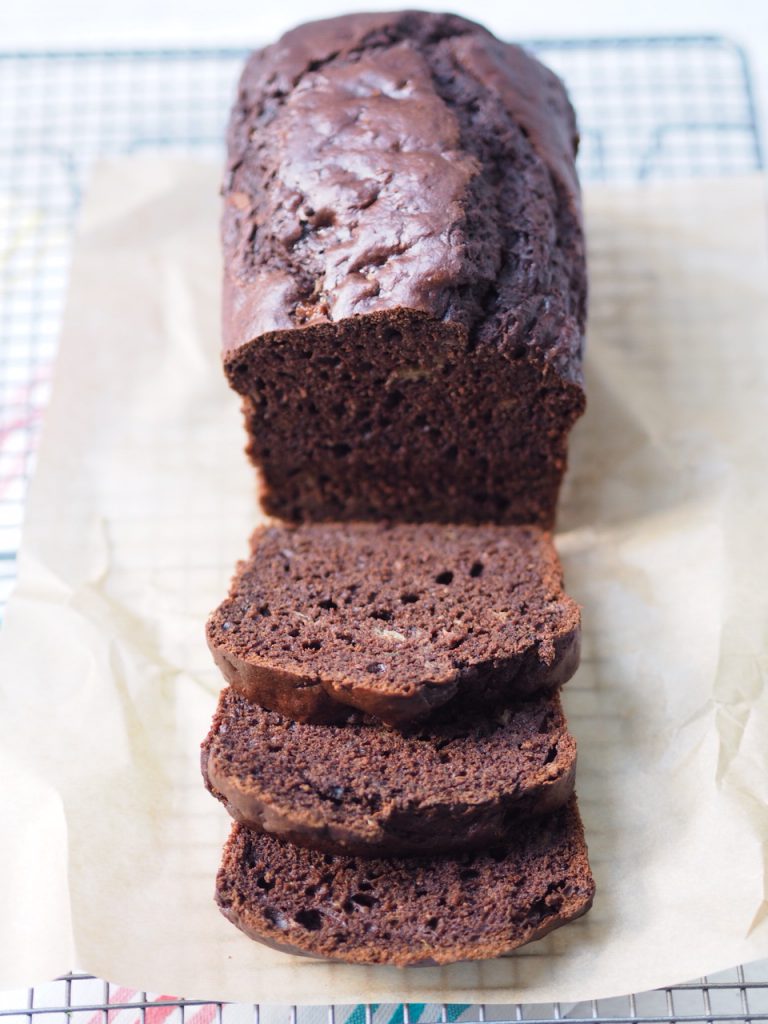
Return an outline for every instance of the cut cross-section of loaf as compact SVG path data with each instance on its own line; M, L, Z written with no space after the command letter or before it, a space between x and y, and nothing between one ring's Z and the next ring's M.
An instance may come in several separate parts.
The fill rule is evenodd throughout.
M340 726L301 724L256 706L228 687L221 695L212 728L202 750L202 770L209 788L241 823L314 849L372 857L486 848L505 840L527 816L547 814L565 804L573 792L576 757L575 740L569 735L558 695L540 698L511 709L454 714L450 704L423 723L398 731L371 721Z
M226 845L216 887L216 899L225 916L252 938L285 950L354 963L407 965L451 962L495 957L540 937L588 911L594 890L581 823L574 798L568 806L545 818L530 819L505 846L477 855L371 860L313 852L236 824Z
M560 80L521 48L501 42L480 26L454 15L407 11L358 14L304 25L252 56L246 65L230 121L222 232L224 255L224 369L233 388L242 396L251 457L263 471L266 510L282 518L302 520L378 519L529 523L552 527L570 428L584 409L582 363L586 278L579 192L574 162L578 138L574 114Z
M560 686L573 674L579 661L580 609L564 592L561 568L550 536L534 527L456 526L433 524L379 524L355 523L264 527L253 536L251 557L239 565L229 596L208 620L207 637L215 659L229 682L252 701L301 721L340 721L353 707L394 725L414 719L449 701L466 699L473 709L503 704Z

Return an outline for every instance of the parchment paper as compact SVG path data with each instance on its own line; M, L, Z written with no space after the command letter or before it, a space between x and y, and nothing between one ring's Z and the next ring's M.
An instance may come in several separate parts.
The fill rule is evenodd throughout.
M136 988L207 998L279 1002L579 1000L665 985L768 954L766 843L768 836L768 561L765 439L768 420L768 285L762 180L587 190L592 292L588 366L589 412L575 432L559 537L570 591L584 604L585 648L582 669L565 690L567 711L580 746L578 787L599 892L591 915L507 959L440 969L363 969L294 958L254 945L222 919L210 898L228 817L202 788L197 755L221 683L205 648L202 622L221 597L256 518L253 477L243 455L238 405L218 365L218 168L161 159L143 159L103 165L95 177L82 221L55 389L28 506L20 579L2 636L1 697L0 986L42 980L74 965Z

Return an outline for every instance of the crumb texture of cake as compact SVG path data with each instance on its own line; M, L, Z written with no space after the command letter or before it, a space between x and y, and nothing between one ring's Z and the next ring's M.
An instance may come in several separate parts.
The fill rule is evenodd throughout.
M525 818L552 812L566 803L573 792L576 761L576 744L568 732L558 694L532 701L511 709L453 714L450 704L425 722L399 732L371 721L340 726L301 724L261 708L228 687L221 695L212 727L202 749L202 770L208 788L240 823L308 847L334 853L377 857L487 848L506 840Z
M243 401L249 454L262 473L266 511L291 521L389 518L410 521L534 523L551 528L566 458L568 432L584 408L582 357L586 302L586 270L575 157L578 137L574 115L560 80L520 47L500 42L481 27L458 16L410 11L357 14L301 26L252 56L244 69L229 126L222 229L224 260L223 319L225 372Z
M231 685L254 702L300 721L343 721L354 708L395 726L418 718L451 701L473 710L505 705L555 688L567 681L579 665L580 609L564 592L561 567L550 536L537 528L430 524L319 523L294 527L274 525L255 531L251 556L239 565L229 595L207 622L207 638L215 660Z
M476 855L371 860L313 852L235 824L225 848L216 886L216 900L223 914L250 937L286 951L360 964L426 965L496 957L540 937L588 911L595 891L575 797L566 807L545 818L530 819L507 845Z

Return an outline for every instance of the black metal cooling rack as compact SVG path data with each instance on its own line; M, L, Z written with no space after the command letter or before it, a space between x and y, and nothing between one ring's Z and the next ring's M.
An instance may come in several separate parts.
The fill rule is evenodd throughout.
M68 274L73 226L93 160L147 151L220 158L225 118L245 49L0 54L0 611L13 584L27 482L32 469L40 421L46 404ZM582 182L630 182L677 177L738 175L763 169L763 157L749 70L741 49L716 37L651 38L537 41L530 46L565 79L579 115L583 143L579 162ZM536 1024L564 1019L580 1024L768 1021L768 961L663 990L571 1005L459 1006L421 1005L334 1007L284 1007L204 1003L137 991L77 973L18 992L0 993L0 1017L22 1024L368 1024L414 1024L418 1022L523 1021Z

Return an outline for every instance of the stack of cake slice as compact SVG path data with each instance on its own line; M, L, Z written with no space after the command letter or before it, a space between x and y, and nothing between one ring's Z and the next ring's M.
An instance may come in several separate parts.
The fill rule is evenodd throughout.
M580 613L566 593L550 533L571 424L584 407L581 371L585 283L572 112L560 82L523 51L454 16L407 12L351 16L302 27L249 59L230 126L230 160L225 189L225 370L243 397L250 452L262 475L266 508L284 518L257 530L226 598L206 625L209 646L227 682L201 754L205 784L236 819L216 882L221 911L248 935L279 948L358 963L419 964L497 956L583 914L594 892L574 790L576 754L558 695L579 664Z

